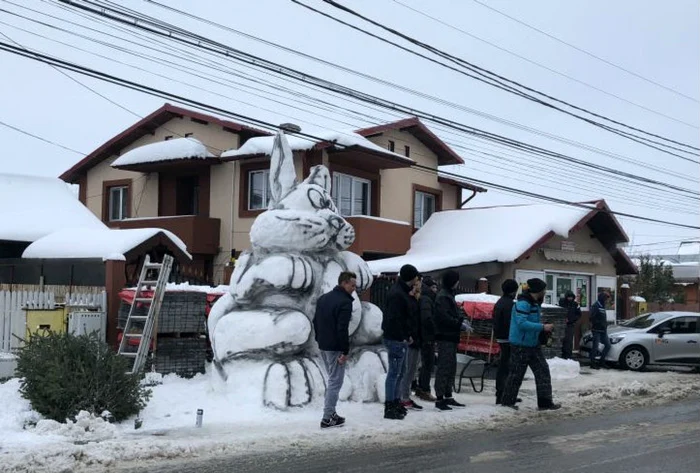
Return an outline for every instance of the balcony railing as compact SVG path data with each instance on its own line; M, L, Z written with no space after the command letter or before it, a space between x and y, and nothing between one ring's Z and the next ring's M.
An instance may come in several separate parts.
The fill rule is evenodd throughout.
M185 216L176 216L129 219L110 222L110 227L125 229L150 228L161 228L170 231L179 237L186 244L188 252L192 254L203 254L214 255L218 253L220 238L220 219L191 215Z

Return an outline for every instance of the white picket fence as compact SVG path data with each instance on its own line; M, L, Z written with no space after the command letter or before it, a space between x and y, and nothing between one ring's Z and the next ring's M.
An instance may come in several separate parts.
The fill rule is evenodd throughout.
M57 306L55 294L51 292L44 292L38 291L0 291L0 352L12 352L20 346L21 342L26 336L26 309L53 309ZM80 293L66 294L63 302L68 306L77 308L93 308L104 311L106 310L106 292L100 293Z

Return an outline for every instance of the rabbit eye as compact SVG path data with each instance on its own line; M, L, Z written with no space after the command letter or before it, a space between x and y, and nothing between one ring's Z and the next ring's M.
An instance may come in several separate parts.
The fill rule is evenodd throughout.
M335 206L332 200L325 194L316 189L311 188L313 189L309 189L307 195L310 202L314 208L318 210L329 209L335 211Z

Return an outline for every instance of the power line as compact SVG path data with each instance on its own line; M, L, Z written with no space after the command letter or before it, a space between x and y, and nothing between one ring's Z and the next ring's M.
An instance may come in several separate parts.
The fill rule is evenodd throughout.
M490 46L548 71L597 91L614 98L649 112L687 126L696 130L698 129L698 125L687 122L664 113L627 99L567 74L540 63L480 37L431 15L404 3L399 0L390 0L393 2L422 16L430 19L440 24Z
M483 82L558 111L610 132L673 156L695 163L699 162L658 147L663 146L667 148L696 155L695 151L700 151L700 148L659 135L619 121L565 101L479 66L427 44L367 17L333 0L322 0L323 2L363 20L445 59L462 66L475 73L478 77L419 53L394 42L351 24L296 0L291 0L292 2L330 19L415 55L479 81ZM519 90L514 87L519 87L529 92L537 94L566 106L631 130L687 148L694 151L689 151L624 131L582 116L542 100ZM506 85L502 82L506 82L513 85Z
M43 62L48 62L55 65L87 76L97 78L127 88L163 98L166 98L190 105L198 109L233 117L246 123L250 123L273 130L278 129L278 125L207 104L175 94L121 78L73 63L39 53L25 50L0 41L0 49L28 58ZM604 209L578 202L574 202L509 187L445 171L439 171L443 174L466 180L489 187L507 191L516 194L540 199L559 204L581 208L591 211L595 210L601 212L647 222L700 230L700 227L677 222L673 222ZM315 142L323 142L325 139L306 133L299 132L294 134L311 140ZM437 169L419 164L415 164L411 167L433 173ZM336 143L337 147L346 147Z
M620 70L649 83L657 86L677 95L698 103L700 102L697 98L687 95L653 80L643 76L637 73L605 59L590 52L565 41L555 36L501 11L479 0L472 0L476 3L494 12L520 24L528 28L544 35L558 42L576 50L608 65Z
M27 131L2 121L0 121L0 125L4 126L15 131L52 145L82 156L85 156L85 153L76 150L66 146L60 144Z
M106 6L97 11L85 6L76 6L99 16L104 16L118 22L185 44L216 53L237 61L245 62L263 70L331 91L340 95L353 97L384 108L423 118L475 136L482 137L499 142L518 149L539 153L546 156L580 163L615 175L623 175L646 183L673 189L693 195L700 195L700 193L662 182L579 160L551 151L465 125L389 101L372 95L357 91L281 65L230 47L166 23L147 17L142 14L129 20L127 14L120 13L124 18L108 14Z

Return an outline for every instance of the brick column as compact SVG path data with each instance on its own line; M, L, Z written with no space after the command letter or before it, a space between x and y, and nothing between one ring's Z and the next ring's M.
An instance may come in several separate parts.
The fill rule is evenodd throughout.
M121 301L118 294L126 285L125 261L105 261L105 287L107 295L107 343L116 349L117 347L117 334L118 314Z
M620 287L620 299L618 302L620 305L618 311L618 317L625 320L630 318L631 314L631 303L630 299L631 295L631 290L629 284L622 284Z
M477 284L477 292L480 293L489 293L489 283L487 279L485 278L480 278Z

